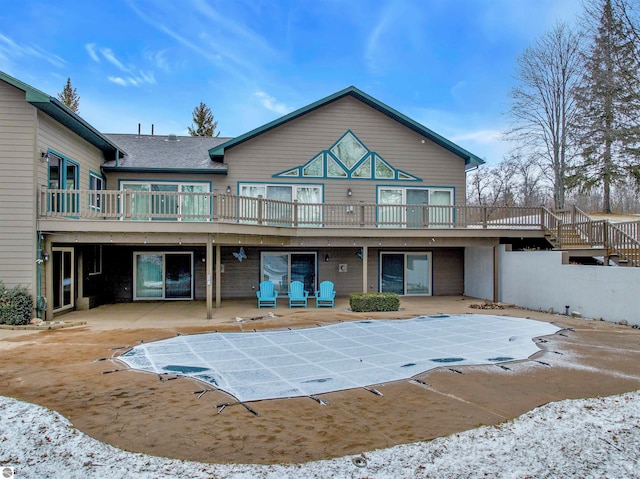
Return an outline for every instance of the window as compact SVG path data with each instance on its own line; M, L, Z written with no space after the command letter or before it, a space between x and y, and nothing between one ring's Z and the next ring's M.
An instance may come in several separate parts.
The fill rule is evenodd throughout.
M50 151L48 152L49 164L49 188L57 190L77 190L78 186L79 168L78 164L63 156ZM68 193L60 192L50 196L50 207L52 211L65 212L78 212L79 208L79 195L76 193Z
M292 203L295 199L299 204L297 208L297 222L300 226L315 227L321 226L322 220L322 186L318 185L254 184L240 184L240 196L255 198L261 196L266 200L263 205L262 218L266 223L280 226L293 224L296 219L293 215L293 207ZM257 201L247 201L240 204L241 217L246 219L242 222L256 223L258 218Z
M89 198L89 205L91 209L98 211L102 211L102 193L96 193L96 191L100 191L104 189L104 182L103 178L95 173L90 172L89 177L89 189L91 192Z
M430 187L424 188L378 187L378 222L381 227L404 227L413 228L436 227L440 228L452 226L453 219L454 189L450 188Z
M120 186L121 190L132 192L131 197L130 211L126 212L131 214L131 218L135 220L196 221L208 220L210 213L210 185L206 183L184 183L178 182L174 183L166 182L161 183L141 182L121 182Z
M89 275L97 275L102 273L102 245L92 245L87 248L86 253L84 260L86 264L87 271Z

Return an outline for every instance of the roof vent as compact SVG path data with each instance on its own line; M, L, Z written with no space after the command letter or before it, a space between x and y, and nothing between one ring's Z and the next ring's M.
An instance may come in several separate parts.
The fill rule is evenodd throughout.
M176 134L169 134L166 140L167 141L179 141Z

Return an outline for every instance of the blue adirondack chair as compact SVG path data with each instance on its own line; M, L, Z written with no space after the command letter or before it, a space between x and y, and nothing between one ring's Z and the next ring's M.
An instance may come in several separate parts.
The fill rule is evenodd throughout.
M316 308L323 306L328 306L332 308L334 307L334 300L336 293L334 289L334 284L330 281L324 281L320 283L320 289L315 292L316 302Z
M307 306L308 291L304 290L304 284L300 281L294 281L290 283L289 288L288 297L289 295L289 307L291 308L294 306L302 306L306 308Z
M274 284L270 281L263 281L260 284L259 292L258 290L256 293L258 300L258 306L259 310L262 306L272 306L276 309L276 300L279 292L275 291Z

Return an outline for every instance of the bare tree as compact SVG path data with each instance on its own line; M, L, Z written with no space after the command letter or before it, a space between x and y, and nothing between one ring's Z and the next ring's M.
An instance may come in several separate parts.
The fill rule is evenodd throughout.
M517 156L532 162L538 162L548 169L553 185L555 209L564 209L565 197L565 182L567 166L572 157L572 145L569 133L576 111L573 92L581 76L580 49L580 36L566 25L560 23L538 40L533 47L529 47L522 53L517 62L516 78L519 84L510 91L511 103L509 113L513 122L511 129L507 132L507 136L516 143Z

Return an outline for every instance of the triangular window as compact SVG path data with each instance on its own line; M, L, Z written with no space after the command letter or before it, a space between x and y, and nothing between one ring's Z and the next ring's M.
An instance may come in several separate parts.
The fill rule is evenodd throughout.
M371 179L371 158L366 158L352 173L352 178L364 178Z
M392 168L384 161L380 158L376 156L375 161L375 178L384 179L394 179L394 172Z
M329 177L342 178L346 178L348 174L330 155L327 155L327 176Z
M302 173L304 177L323 177L323 154L321 153L313 159L306 164L302 169Z

